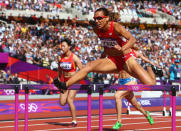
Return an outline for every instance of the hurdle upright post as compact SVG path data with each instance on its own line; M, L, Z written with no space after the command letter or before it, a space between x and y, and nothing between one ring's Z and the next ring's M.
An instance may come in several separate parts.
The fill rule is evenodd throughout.
M163 91L163 116L166 116L166 111L167 113L166 108L166 91Z
M99 131L103 131L103 87L101 86L99 86L98 90L99 88Z
M19 90L18 86L16 86L14 87L15 91L15 131L18 131L18 111L19 101L19 97L18 93L19 95Z
M174 86L173 85L171 90L172 92L172 131L176 131L176 90Z
M88 96L88 108L87 112L88 110L87 124L87 131L91 131L91 97L92 91L89 85L88 88L87 92Z
M128 105L127 103L127 110L126 114L128 114L129 116L130 112L130 105L129 101L127 101Z
M163 116L166 116L166 111L167 113L166 108L166 91L163 91L163 114L162 112ZM163 81L163 85L167 85L167 81Z
M26 85L25 90L25 131L28 131L28 97L29 93L29 89Z
M169 112L169 116L172 116L172 104L173 106L172 101L173 101L172 98L173 100L172 91L169 92L170 96L170 105ZM172 85L172 81L170 80L168 81L169 85Z

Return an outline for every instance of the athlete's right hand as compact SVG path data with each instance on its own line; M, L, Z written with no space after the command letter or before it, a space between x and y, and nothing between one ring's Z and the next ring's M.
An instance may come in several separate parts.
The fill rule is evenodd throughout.
M122 47L120 45L116 44L115 46L114 44L114 49L119 50L117 51L121 54L124 54L123 50L122 52Z
M114 48L118 50L119 51L121 51L121 46L117 44L113 46L115 47Z

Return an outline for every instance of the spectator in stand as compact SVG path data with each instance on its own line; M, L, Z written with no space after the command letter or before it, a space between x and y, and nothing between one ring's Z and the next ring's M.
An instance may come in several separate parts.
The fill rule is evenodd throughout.
M0 84L1 84L5 83L6 79L6 72L2 70L0 70Z
M15 73L12 79L13 84L20 84L20 79L19 81L18 75L19 74Z
M171 67L170 65L168 76L169 80L179 80L181 77L181 66L179 65L180 61L176 59L172 65L171 63Z

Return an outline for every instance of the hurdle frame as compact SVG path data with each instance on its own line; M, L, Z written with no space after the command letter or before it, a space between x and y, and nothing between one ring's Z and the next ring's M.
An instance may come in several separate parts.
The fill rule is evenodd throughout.
M103 129L103 96L104 90L127 90L138 91L142 90L149 91L149 90L154 91L161 91L159 90L167 91L171 91L172 93L172 131L176 131L176 91L179 91L179 86L177 85L165 85L165 86L164 90L162 85L128 85L130 86L124 85L113 85L97 84L94 86L90 85L92 84L86 85L82 85L78 84L70 87L69 90L82 90L87 91L88 89L92 91L92 87L94 87L94 91L98 91L99 93L99 103L100 101L99 110L99 131L102 131ZM28 131L28 100L29 90L34 89L41 89L42 85L29 85L25 84L27 85L20 85L22 86L21 89L20 89L18 85L17 86L15 85L8 85L5 87L0 89L14 89L15 91L15 111L18 111L18 96L19 90L26 90L25 91L25 131ZM18 129L18 112L15 112L15 131L19 130ZM48 86L47 89L57 90L57 88L53 85L46 85ZM91 118L91 113L89 112L89 120L88 125L91 126L91 121L90 116ZM89 103L90 103L91 99L91 95L89 92L88 96L89 100L88 98ZM89 104L88 105L88 110L91 111L91 104ZM97 88L95 90L95 86L99 88ZM88 129L91 130L91 127ZM100 86L101 85L103 86Z
M15 92L15 124L14 122L15 126L15 131L18 131L18 112L19 98L19 89L16 85L14 88Z

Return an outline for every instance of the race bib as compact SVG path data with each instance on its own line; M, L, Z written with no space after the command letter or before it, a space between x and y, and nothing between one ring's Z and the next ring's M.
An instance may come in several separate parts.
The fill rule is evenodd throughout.
M114 39L100 39L103 46L105 47L112 48L116 45L118 44L116 40Z
M71 62L62 62L60 65L61 68L65 70L71 70Z

